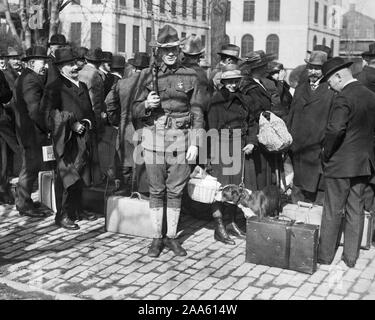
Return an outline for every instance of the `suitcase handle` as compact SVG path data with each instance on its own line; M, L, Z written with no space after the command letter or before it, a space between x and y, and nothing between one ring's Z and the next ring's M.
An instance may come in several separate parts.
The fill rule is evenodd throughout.
M278 218L278 220L287 221L294 223L292 224L296 223L296 220L294 220L288 217L283 215L279 215ZM283 219L280 219L281 218Z
M142 200L141 194L137 192L133 192L132 194L131 192L130 198L139 198L137 199Z
M308 203L300 201L297 202L298 207L306 208L311 209L312 209L314 205L312 203Z

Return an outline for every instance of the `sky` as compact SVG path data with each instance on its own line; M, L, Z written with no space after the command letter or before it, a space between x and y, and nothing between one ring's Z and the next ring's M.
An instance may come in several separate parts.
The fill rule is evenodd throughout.
M375 18L375 0L342 0L344 12L349 8L349 3L355 3L356 5L357 11L358 11L369 16L373 18Z

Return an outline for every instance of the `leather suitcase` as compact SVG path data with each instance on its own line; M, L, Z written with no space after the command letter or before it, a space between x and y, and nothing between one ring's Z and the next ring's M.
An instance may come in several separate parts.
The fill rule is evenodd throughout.
M283 208L281 216L283 216L300 223L316 225L321 226L323 207L303 202L298 202L298 204L288 204Z
M55 187L54 178L55 180L55 175L54 171L41 171L38 175L38 184L39 188L38 195L38 201L43 204L54 212L56 213L57 211L56 204Z
M290 232L290 244L289 265L289 269L300 272L309 274L313 274L317 269L317 256L318 252L319 232L319 226L315 225L305 224L294 224L289 228Z
M248 218L246 223L247 227L246 236L246 262L287 269L289 265L290 235L289 228L294 222L269 219L260 219L257 217Z
M139 193L133 193L130 197L112 196L107 199L106 210L106 220L105 218L106 231L116 233L147 238L152 238L155 232L154 227L151 220L148 200L144 200Z
M365 217L363 233L361 245L361 249L367 250L371 250L372 241L374 230L374 213L372 212L365 211ZM344 241L344 235L343 233L340 241L340 245L342 246Z

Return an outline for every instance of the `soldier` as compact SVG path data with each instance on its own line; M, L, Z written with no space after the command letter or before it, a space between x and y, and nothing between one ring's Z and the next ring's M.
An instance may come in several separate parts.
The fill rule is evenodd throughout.
M56 183L58 211L55 220L57 225L68 230L76 230L80 227L73 221L85 219L92 221L97 219L94 213L84 212L81 205L82 189L84 185L88 186L92 183L91 169L95 138L93 134L95 127L95 119L86 85L78 80L78 67L75 62L76 58L71 48L61 48L56 50L54 62L60 73L54 81L46 87L45 94L43 98L43 108L46 113L53 140L54 151L56 158L58 175Z
M58 77L59 73L58 69L56 67L53 62L55 58L55 51L58 49L62 48L67 45L66 39L64 35L62 34L55 34L50 37L50 42L48 42L49 54L50 59L48 63L47 84L51 83L52 82Z
M48 131L46 125L44 114L40 112L41 108L41 101L43 93L45 76L47 69L47 60L49 59L45 48L41 46L34 46L26 50L26 55L23 59L27 64L27 68L23 71L21 75L17 80L15 86L15 96L16 102L15 106L16 134L22 150L22 168L19 176L18 191L18 197L16 203L16 207L20 214L32 217L44 217L44 214L38 211L37 205L33 203L31 196L32 188L42 164L42 146L47 140Z
M149 257L158 257L165 246L169 248L178 256L186 256L186 252L177 240L177 229L181 208L181 199L184 188L190 176L190 167L188 163L193 161L197 158L198 150L196 139L188 139L192 129L203 129L203 122L202 103L199 93L199 81L194 70L181 66L178 61L180 50L180 43L177 32L171 25L165 25L159 32L157 39L158 55L162 62L157 73L157 89L154 85L151 69L144 69L140 76L140 86L134 101L133 110L135 117L144 119L143 138L142 145L144 149L144 156L146 168L150 183L150 206L152 221L155 228L154 238L148 252ZM164 240L162 232L164 205L165 197L166 201L167 232Z
M114 78L113 73L112 75L111 71L112 53L108 51L103 51L103 57L102 62L99 68L99 72L101 76L104 83L104 96L105 98L111 89L113 84Z

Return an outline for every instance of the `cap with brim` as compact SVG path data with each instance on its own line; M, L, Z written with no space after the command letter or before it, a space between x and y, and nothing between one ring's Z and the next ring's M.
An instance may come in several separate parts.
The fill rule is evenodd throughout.
M221 80L220 81L222 82L226 80L236 79L240 79L243 78L243 75L242 75L240 70L233 70L231 71L227 71L223 72L221 76Z
M322 78L320 82L326 82L329 78L331 76L336 72L343 69L348 68L354 63L352 62L345 62L345 60L339 57L335 57L327 61L322 67L323 78Z

